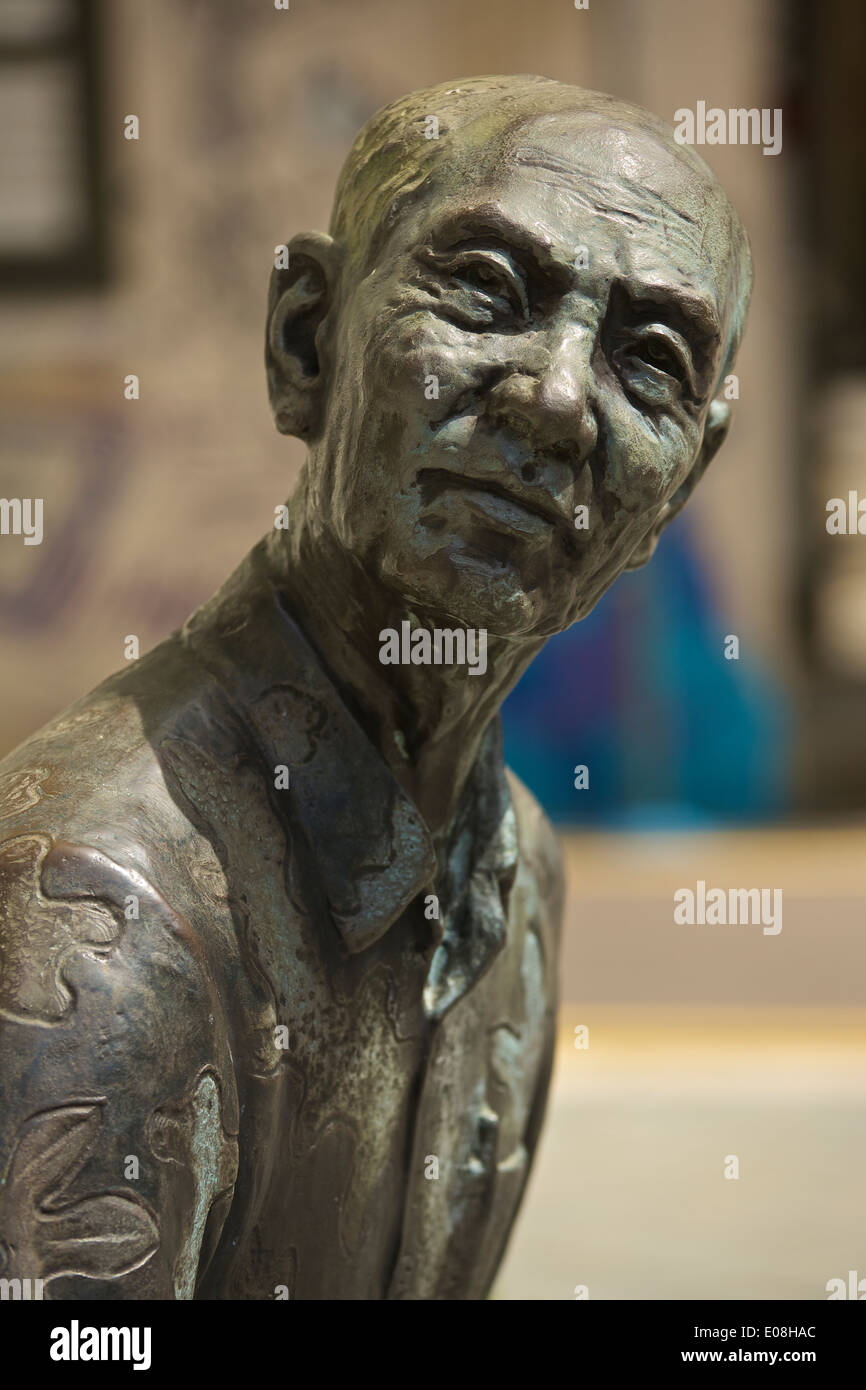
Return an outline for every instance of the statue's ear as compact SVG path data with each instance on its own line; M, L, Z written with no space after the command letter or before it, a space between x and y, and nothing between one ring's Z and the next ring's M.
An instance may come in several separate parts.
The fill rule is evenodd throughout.
M276 265L272 272L269 288L265 354L269 395L277 430L309 440L315 437L320 424L325 370L323 359L323 324L335 301L335 294L342 258L339 247L330 237L320 233L304 233L294 237L287 247L287 266Z
M654 552L661 534L665 527L683 508L710 462L724 441L730 426L730 407L726 402L715 399L710 404L700 449L691 470L678 489L665 504L654 525L632 553L626 568L630 570L637 569L646 564Z

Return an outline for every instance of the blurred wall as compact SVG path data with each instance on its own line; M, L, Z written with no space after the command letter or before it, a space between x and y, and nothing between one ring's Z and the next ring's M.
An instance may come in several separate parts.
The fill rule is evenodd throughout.
M335 178L355 131L373 110L409 88L483 72L530 70L638 100L669 120L677 108L697 103L777 107L779 38L768 0L732 0L724 6L685 0L594 0L584 12L561 0L467 6L460 0L408 5L398 0L295 0L287 13L261 0L116 0L102 11L106 198L114 271L104 291L18 298L5 304L8 327L0 352L0 397L7 426L0 464L0 495L45 497L45 540L40 547L0 544L0 748L7 748L122 663L125 636L136 633L144 652L205 598L272 521L274 507L290 490L303 450L273 431L266 402L262 356L265 292L274 246L299 229L326 227ZM798 681L788 580L794 529L791 478L797 265L788 213L788 159L742 146L702 148L746 220L758 268L750 325L737 369L742 387L731 438L697 493L691 521L726 631L791 692ZM123 117L140 116L140 140L123 140ZM124 400L124 377L140 376L140 400Z
M807 528L822 530L823 486L804 510L797 491L805 369L796 348L808 335L810 264L793 113L785 100L785 5L765 0L592 0L585 11L564 0L414 0L293 0L287 13L265 0L116 0L95 7L102 46L103 203L113 268L105 287L4 297L6 332L0 340L0 495L45 498L45 541L37 548L0 540L0 754L121 664L129 633L147 650L209 595L263 532L293 485L303 446L275 434L268 412L262 357L266 288L275 245L303 228L326 228L335 178L358 126L380 105L421 85L480 73L532 71L635 99L669 120L680 106L785 107L784 151L772 159L753 146L703 147L749 227L757 273L731 438L648 572L619 584L590 621L583 671L612 609L632 653L681 592L700 586L714 617L703 631L681 613L685 643L705 642L704 684L681 692L688 653L662 646L663 683L638 656L623 670L632 697L623 716L657 782L673 733L690 726L683 759L702 786L737 763L725 707L709 703L726 667L713 632L740 635L744 676L796 706L804 681L793 581ZM501 1296L569 1298L581 1282L597 1297L822 1297L826 1279L861 1262L863 1076L861 836L752 834L738 837L575 837L567 842L562 1048L538 1172L500 1283ZM786 930L773 938L752 927L689 929L671 923L671 892L693 882L782 885ZM535 665L536 688L518 694L513 719L525 718L531 771L541 763L539 688L566 681L565 667ZM567 721L578 737L609 693L588 688L578 663ZM0 136L15 159L29 158L18 99L0 108ZM744 1154L745 1183L724 1183L721 1158L731 1149ZM845 749L824 757L836 725L825 709L821 758L832 782ZM574 1051L572 1025L592 1027L593 1051ZM61 0L0 0L24 13ZM139 115L140 140L123 140L124 116ZM633 744L622 752L631 779L642 775ZM140 400L124 400L124 377L140 377ZM558 744L553 775L569 777ZM602 733L621 746L622 723Z

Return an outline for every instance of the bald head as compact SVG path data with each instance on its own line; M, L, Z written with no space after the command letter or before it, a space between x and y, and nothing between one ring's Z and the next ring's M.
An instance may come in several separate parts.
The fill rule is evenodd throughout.
M569 184L577 230L590 218L633 219L635 232L646 219L658 219L665 241L675 256L679 245L690 265L711 273L723 300L724 370L731 364L742 334L753 279L748 240L739 217L709 167L691 147L677 144L671 127L641 107L613 97L533 75L479 77L421 89L382 108L363 126L346 160L337 185L330 230L358 271L372 268L390 232L402 216L426 203L441 203L484 185L509 166L529 166Z
M306 439L311 449L304 479L304 515L382 586L430 612L485 628L507 640L541 640L584 616L621 572L647 562L664 527L679 513L726 437L732 410L719 388L740 339L750 283L749 248L740 221L708 167L658 119L631 104L537 77L484 77L414 93L374 115L357 138L339 180L329 235L302 232L289 243L288 265L272 272L266 351L270 396L278 428Z

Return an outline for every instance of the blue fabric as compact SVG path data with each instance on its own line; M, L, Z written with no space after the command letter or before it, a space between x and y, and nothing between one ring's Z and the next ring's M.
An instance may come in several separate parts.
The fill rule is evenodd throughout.
M650 564L636 573L623 575L588 618L549 642L502 707L507 761L537 796L550 816L561 823L680 826L772 818L785 810L790 794L791 713L785 695L741 637L739 661L724 658L724 639L732 630L719 608L683 518L665 534ZM574 789L574 767L579 763L589 766L589 789Z

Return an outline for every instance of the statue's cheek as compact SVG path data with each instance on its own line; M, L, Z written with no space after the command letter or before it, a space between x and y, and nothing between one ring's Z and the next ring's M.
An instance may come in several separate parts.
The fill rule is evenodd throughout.
M492 335L470 333L428 311L416 311L397 316L379 326L379 331L371 336L371 350L364 356L369 376L386 389L399 390L400 394L417 389L422 403L452 397L483 381L485 372L495 361Z
M610 402L606 401L604 436L607 442L606 484L629 513L640 514L658 505L667 498L674 482L687 472L696 452L697 434L682 422L670 416L649 417L622 400Z

